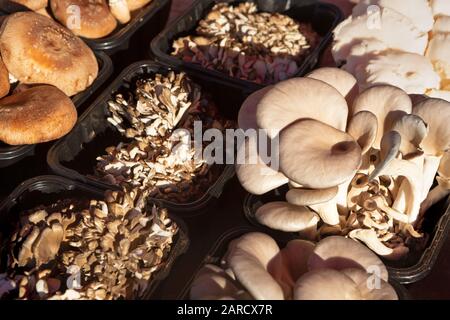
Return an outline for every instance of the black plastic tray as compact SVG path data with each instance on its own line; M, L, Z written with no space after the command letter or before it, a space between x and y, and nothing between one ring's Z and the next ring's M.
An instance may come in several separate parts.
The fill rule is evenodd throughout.
M111 60L104 52L95 52L99 67L98 75L97 77L90 87L72 97L72 101L78 109L96 90L100 88L103 83L110 77L113 72L113 65ZM34 154L35 145L10 146L0 142L0 169L11 165L26 157Z
M61 199L74 197L88 199L92 198L103 199L103 191L65 178L54 176L39 176L26 181L19 185L4 201L0 203L0 233L11 231L7 229L10 221L15 221L21 212L32 209L40 205L49 205ZM179 218L169 213L170 218L179 226L179 231L174 240L172 248L163 268L154 274L149 285L141 298L143 300L150 299L160 283L169 275L172 266L178 257L187 251L189 245L189 241L187 228L184 222Z
M111 145L115 145L124 139L106 119L109 114L107 103L119 89L129 87L133 79L140 74L166 73L170 70L179 70L150 61L142 61L131 65L122 72L118 77L98 98L86 111L80 118L74 129L67 136L55 143L49 151L47 157L47 161L52 171L59 175L103 189L117 189L118 187L87 176L87 174L93 175L96 162L96 157L104 153L105 148ZM227 181L234 176L234 166L226 164L219 178L200 199L190 203L181 204L163 200L157 200L163 205L173 210L189 213L195 212L205 207L215 198L219 198ZM231 96L226 87L213 86L206 80L188 71L187 74L207 92L210 92L222 115L230 119L236 119L238 108L228 108L228 102L238 98L238 107L245 97Z
M178 297L178 300L189 300L189 295L192 284L198 275L202 267L207 264L219 265L222 259L227 252L229 243L233 240L238 238L243 235L250 232L263 232L257 228L249 226L241 227L234 228L226 232L218 239L197 269L197 270L185 286ZM393 286L397 293L400 300L409 300L410 298L409 294L405 287L400 284L394 279L392 277L391 273L389 273L389 283ZM265 233L271 236L276 240L278 244L283 246L291 239L281 238L272 232L265 232Z
M384 261L391 277L400 283L405 284L416 282L426 277L433 267L450 230L450 196L448 198L430 208L424 216L424 220L422 224L422 231L429 235L426 248L422 250L410 252L406 260L396 261ZM244 201L244 213L248 221L252 224L259 227L263 230L271 230L267 227L263 226L256 220L255 215L257 209L265 203L273 201L284 201L285 190L281 189L277 189L261 196L247 194ZM297 236L292 232L293 237Z
M81 37L93 50L100 50L110 55L115 53L121 50L125 50L129 48L130 38L144 25L148 32L154 36L163 28L168 17L169 12L172 0L153 0L148 5L133 12L131 16L131 20L126 24L122 25L118 24L117 28L108 36L98 39L89 39Z
M224 81L237 87L246 88L251 92L259 89L264 86L250 81L233 78L221 72L214 70L208 70L197 64L193 63L187 63L171 55L173 41L179 37L188 35L195 31L197 24L207 13L215 3L222 2L230 2L234 3L249 2L257 2L259 7L264 11L282 12L298 21L312 23L314 30L318 32L321 37L320 42L304 60L298 72L295 76L303 76L312 70L317 64L321 54L332 39L332 31L342 19L343 15L339 8L331 4L318 2L309 0L238 0L234 1L208 0L197 0L187 12L172 22L151 42L150 49L156 59L172 66L178 66L182 65L189 69L201 72L219 80Z

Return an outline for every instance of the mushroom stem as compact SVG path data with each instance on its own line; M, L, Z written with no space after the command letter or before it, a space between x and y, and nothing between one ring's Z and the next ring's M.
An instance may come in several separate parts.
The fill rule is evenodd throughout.
M376 232L371 229L357 229L350 232L349 235L350 238L362 241L368 247L376 253L381 256L385 256L389 255L393 253L393 249L389 248L383 244L377 236Z
M422 195L421 199L422 201L426 199L429 192L433 184L437 171L439 167L442 156L437 156L425 155L423 169L423 182Z
M376 206L382 211L384 212L395 220L405 223L408 223L409 219L409 217L405 214L394 209L386 205L383 198L381 196L377 196L367 200L365 201L371 202L375 202Z
M330 201L324 203L312 205L308 206L313 210L316 211L324 222L329 225L338 225L340 221L339 220L339 214L337 208L336 198L335 198Z

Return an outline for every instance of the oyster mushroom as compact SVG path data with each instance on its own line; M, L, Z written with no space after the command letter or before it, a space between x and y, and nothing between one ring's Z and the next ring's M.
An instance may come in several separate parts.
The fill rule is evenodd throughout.
M266 299L277 300L281 300L285 298L281 287L267 271L270 260L280 252L279 248L275 241L270 237L261 233L249 233L236 240L230 245L229 252L227 256L227 263L235 275L237 280L242 284L255 299L262 300Z
M389 255L393 253L393 249L389 248L382 243L377 234L373 229L355 229L348 234L350 238L358 240L364 243L368 247L376 253L381 256Z
M258 127L256 121L256 116L257 108L258 104L268 91L272 89L272 86L268 86L255 92L248 96L242 105L239 111L238 116L238 124L241 129L245 131L249 129L257 129Z
M362 150L363 155L367 153L374 143L377 136L378 126L377 118L372 112L368 111L360 111L353 115L348 124L347 133L351 135L358 143Z
M264 225L273 229L288 232L298 232L309 229L316 226L320 219L318 218L316 214L304 206L299 206L284 202L271 202L262 206L256 211L255 216L256 220L263 225Z
M310 118L324 123L339 130L345 130L347 121L348 109L346 101L339 91L331 86L319 80L308 78L293 78L274 85L272 89L267 92L258 104L256 114L256 120L259 128L266 129L269 137L274 138L278 133L281 130L298 119Z
M373 276L369 273L367 273L359 269L354 268L346 269L340 271L355 282L363 300L398 300L398 296L394 288L387 282L383 280L379 279L373 279L375 283L371 283Z
M361 163L361 148L351 136L344 132L318 121L306 119L297 121L286 128L280 133L280 171L290 179L302 185L307 188L315 188L324 189L336 186L345 182L352 178L355 174Z
M430 0L430 5L431 5L434 16L450 16L450 4L448 1L444 0Z
M131 18L130 14L130 10L128 6L128 1L126 0L108 0L108 5L112 15L122 24L129 22Z

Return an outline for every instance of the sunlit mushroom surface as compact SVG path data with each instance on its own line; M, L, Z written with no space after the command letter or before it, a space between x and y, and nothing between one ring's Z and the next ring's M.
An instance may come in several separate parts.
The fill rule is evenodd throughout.
M174 41L172 55L178 57L184 61L199 64L205 68L220 71L232 77L267 84L277 82L291 77L296 74L304 58L317 44L319 40L319 36L310 25L298 22L283 14L259 12L255 3L245 2L235 6L225 3L216 4L202 21L201 19L194 35L182 37Z
M64 200L47 207L40 207L22 215L14 230L2 249L2 257L6 262L0 275L0 297L12 299L54 299L58 300L87 299L135 299L141 297L152 281L154 274L164 267L179 228L169 217L166 210L155 207L148 207L146 194L136 191L128 193L106 191L104 201L98 200L83 201L75 200Z
M354 94L352 86L342 84L349 82L350 75L339 69L325 68L314 71L305 78L290 79L275 85L260 95L255 94L244 103L243 108L248 110L245 123L253 123L256 129L270 130L275 128L282 131L275 137L279 142L279 167L277 171L262 162L257 164L240 164L236 166L237 176L246 190L254 194L263 194L288 183L289 189L285 196L286 202L267 203L256 210L255 217L261 224L280 231L300 232L301 236L315 240L331 235L342 235L364 243L377 254L388 259L397 260L407 257L411 245L422 245L427 240L423 233L416 230L431 206L448 196L448 161L450 145L450 103L442 99L426 98L415 104L404 90L390 85L379 85L371 87L358 94ZM249 138L240 149L258 158L257 138ZM268 170L272 170L274 174L267 175ZM435 177L439 183L434 187ZM315 91L307 93L313 86Z

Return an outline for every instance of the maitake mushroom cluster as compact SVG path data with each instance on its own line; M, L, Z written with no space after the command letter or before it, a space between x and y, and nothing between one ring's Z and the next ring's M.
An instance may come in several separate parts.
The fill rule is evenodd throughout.
M450 2L446 0L414 0L410 1L396 0L362 0L353 8L353 14L340 24L334 31L333 55L336 62L340 64L345 62L344 69L355 75L361 88L364 89L372 85L381 83L395 85L410 94L426 94L432 97L440 98L450 101Z
M346 238L337 236L332 236L323 240L316 244L303 240L292 240L281 250L276 242L268 235L261 233L248 233L231 242L220 266L209 264L204 266L199 272L190 289L190 299L232 299L281 300L285 299L302 300L397 300L398 296L394 289L388 282L388 273L382 261L372 252L362 245Z
M380 85L369 88L358 95L355 94L356 79L345 71L334 68L323 68L315 71L306 77L291 79L254 93L244 102L239 115L239 127L244 128L266 129L270 138L279 138L279 171L271 168L261 160L256 138L248 139L239 152L246 152L246 163L236 165L238 178L245 189L253 194L263 194L288 183L290 189L286 195L286 202L267 203L257 210L256 219L261 223L272 228L288 232L302 232L306 236L318 237L333 234L345 235L363 242L378 254L391 259L401 259L408 251L408 243L414 238L423 237L413 227L430 206L449 194L450 146L450 103L440 99L427 98L413 106L410 97L401 89L388 85ZM437 173L438 185L430 191Z
M296 74L303 59L317 44L319 37L310 25L297 22L284 14L258 12L257 4L250 2L245 2L235 6L225 3L219 3L215 5L205 18L200 21L195 36L191 35L174 40L172 55L176 56L187 62L201 64L204 68L218 70L232 77L267 84L277 82L291 77Z
M150 283L153 275L164 266L167 256L171 249L174 238L178 231L178 226L169 219L165 209L147 208L147 195L137 190L129 193L106 191L105 201L93 200L85 204L75 204L70 200L59 202L49 207L37 209L22 217L10 239L3 249L7 256L7 264L5 273L0 275L0 296L22 299L103 299L138 298L143 294Z
M214 128L221 130L234 126L232 122L226 120L219 115L218 110L207 94L202 93L201 88L188 78L185 73L175 73L171 71L165 76L158 74L151 78L145 78L137 81L135 92L128 92L129 98L121 94L116 95L115 99L108 102L111 114L108 121L115 126L120 133L132 141L124 143L106 149L107 154L98 158L98 164L96 168L96 174L109 183L122 186L129 189L138 188L149 191L151 196L184 203L191 199L198 199L210 187L217 177L217 172L206 163L206 159L196 156L193 139L194 135L194 121L201 121L203 130ZM185 131L175 131L175 129L185 129Z

